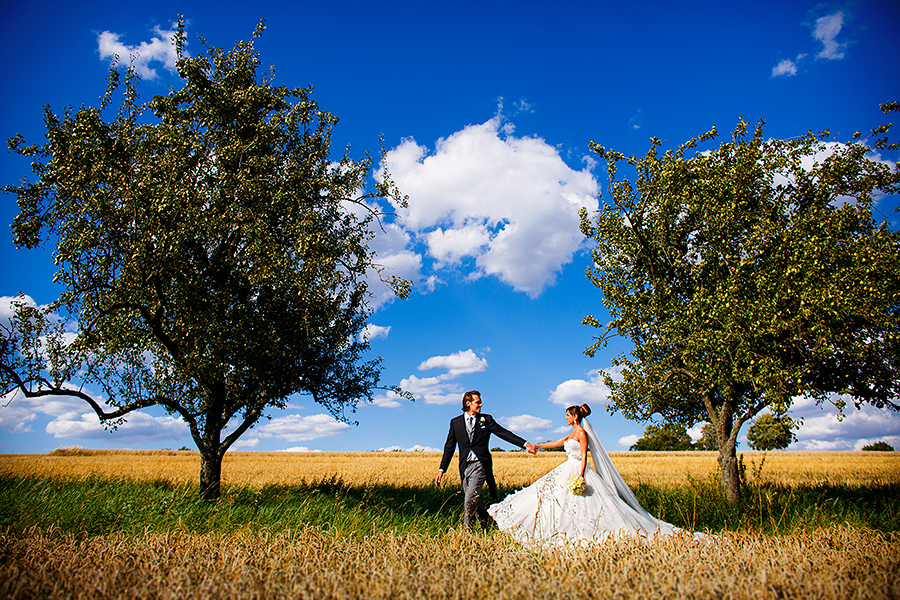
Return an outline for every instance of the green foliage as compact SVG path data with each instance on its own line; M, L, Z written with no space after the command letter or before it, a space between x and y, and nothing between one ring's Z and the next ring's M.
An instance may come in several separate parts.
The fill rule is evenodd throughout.
M879 441L872 444L864 446L862 449L864 451L886 451L890 452L894 451L893 446L883 441Z
M747 433L748 443L752 449L763 451L784 449L797 439L793 432L797 425L788 415L776 416L769 413L760 415L751 425Z
M718 444L716 437L715 427L710 423L706 423L701 430L701 437L694 445L694 450L707 451L714 451L718 450Z
M650 424L645 429L644 435L628 449L634 451L677 451L690 450L694 447L684 425L676 423L666 423L660 426Z
M183 85L140 105L137 74L129 68L124 79L111 67L108 89L99 108L83 107L58 114L45 107L46 144L26 146L20 135L9 141L12 151L32 159L35 179L3 187L19 201L13 229L16 246L32 248L49 241L55 244L56 280L66 288L58 300L44 310L21 305L0 341L0 393L17 388L28 397L72 394L88 402L103 422L111 427L131 411L157 404L186 422L202 456L201 486L208 497L217 497L222 454L272 408L284 408L290 395L306 394L340 420L379 388L381 359L365 360L369 345L362 333L370 313L366 275L379 269L369 245L378 215L370 200L387 195L404 202L388 176L370 193L365 189L373 158L332 157L331 136L338 119L311 100L309 89L275 86L272 72L263 74L254 42L264 29L262 21L250 42L238 42L230 52L215 47L194 58L183 54L184 28L179 24L177 69ZM408 293L409 282L392 279L399 296ZM121 99L114 115L108 115L121 88Z
M93 477L82 479L40 479L34 478L0 479L0 527L55 526L61 530L96 535L124 532L137 535L146 529L159 532L176 531L228 533L244 529L287 530L312 526L349 533L387 530L438 533L456 524L461 514L461 493L458 488L429 486L418 487L371 485L352 486L339 479L332 478L289 486L224 487L219 501L213 504L198 499L191 486L163 481L147 482L130 479Z
M606 377L614 409L635 420L648 420L654 415L686 425L708 420L716 428L723 484L732 501L741 495L734 449L741 426L768 406L776 413L786 412L795 397L803 395L845 406L833 393L851 397L858 407L863 403L899 410L900 382L900 233L873 218L872 205L882 195L900 190L900 168L870 157L871 147L859 138L850 143L826 143L827 132L782 141L765 138L761 122L752 133L741 119L730 141L703 153L696 147L717 137L715 129L662 154L656 138L644 157L628 157L592 142L591 147L607 164L609 191L597 215L581 212L581 231L595 243L587 276L600 289L611 320L606 324L589 315L583 321L601 331L585 352L591 356L617 334L632 341L634 350L613 360L613 366L621 368L621 381ZM875 147L892 148L886 136L890 124L874 129ZM622 163L635 171L634 181L618 176Z

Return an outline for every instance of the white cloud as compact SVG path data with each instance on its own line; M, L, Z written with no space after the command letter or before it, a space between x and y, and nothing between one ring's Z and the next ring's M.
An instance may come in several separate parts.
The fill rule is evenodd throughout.
M371 268L367 274L368 291L372 294L371 300L373 308L378 308L393 301L396 297L391 288L382 281L393 276L408 280L418 287L431 291L427 280L423 280L421 272L422 266L422 258L410 248L412 244L411 235L396 223L380 223L376 220L371 223L371 230L375 235L369 244L376 256L374 262L382 269L381 273ZM358 211L361 207L357 206L354 210Z
M843 142L831 141L829 142L822 142L817 145L813 154L804 155L799 162L803 170L810 172L824 164L831 157L846 153L851 146ZM866 159L883 165L892 170L896 169L896 163L883 157L880 152L870 151L866 153ZM775 173L774 180L774 185L794 185L795 179L791 176L787 176L783 173ZM832 206L841 207L849 203L854 204L857 200L850 196L836 196L831 202Z
M418 444L409 448L405 448L396 445L377 449L376 452L440 452L441 450L432 447L419 445Z
M806 440L806 441L793 445L791 448L809 451L846 451L851 449L850 445L844 440Z
M452 379L458 377L459 375L485 371L488 365L487 359L477 357L473 350L469 349L465 351L460 351L447 356L435 356L424 361L418 366L418 370L423 371L438 368L447 369L447 373L439 377L443 380Z
M498 419L503 426L512 431L517 432L536 432L549 431L552 427L553 423L551 420L530 415L525 414L517 416L507 417Z
M331 436L346 432L350 429L350 425L336 420L331 416L326 414L308 416L292 415L274 418L257 428L257 435L262 438L276 438L285 440L289 442L302 442Z
M620 370L605 370L601 372L594 372L588 380L578 379L567 380L559 384L551 393L549 399L552 403L566 408L586 403L594 410L606 405L609 398L610 391L603 381L602 373L611 374L614 380L621 380Z
M25 306L36 307L35 301L29 296L26 295L22 297L16 296L0 296L0 325L7 327L10 325L11 318L14 313L13 302L18 303L21 301Z
M797 442L793 443L790 449L807 450L850 450L860 448L871 440L876 441L900 436L900 415L887 409L879 409L869 405L864 405L858 410L853 407L852 400L845 398L847 405L844 418L838 421L836 410L829 401L817 406L810 398L797 398L794 403L790 413L795 419L802 418L803 422L796 432Z
M637 442L640 436L634 434L630 435L617 439L617 447L625 448L629 448Z
M232 449L237 450L248 450L257 447L260 443L259 438L253 437L249 438L243 437L237 440L231 447Z
M175 30L164 30L156 25L153 30L158 35L151 38L150 42L142 42L136 46L130 46L120 42L120 35L109 31L103 31L98 36L98 49L102 60L111 59L118 55L120 63L126 64L130 61L140 76L145 79L150 80L157 78L157 71L150 67L150 63L159 63L169 71L174 72L176 68L177 54L174 41Z
M302 446L295 446L297 447L292 447L279 450L281 452L286 452L307 453L312 452L314 453L321 452L321 450L310 450L309 448Z
M402 380L399 385L401 389L412 394L418 399L422 399L427 404L443 405L460 404L464 390L458 383L446 381L438 377L418 378L414 374Z
M386 154L385 164L400 189L409 196L409 208L395 207L403 225L425 245L437 268L473 267L472 277L492 275L535 298L546 286L555 283L556 273L571 260L584 241L578 227L578 211L582 206L594 211L598 206L598 185L588 167L581 171L571 170L561 158L558 150L539 138L518 138L511 135L512 127L498 116L480 125L471 125L437 142L433 155L410 138Z
M447 230L439 229L429 232L425 236L431 255L438 260L439 265L459 263L464 257L475 257L488 247L490 242L490 235L484 223L464 223L460 228Z
M34 409L31 402L24 399L18 389L6 394L0 401L0 429L12 433L29 433L34 431L29 424L38 418L38 414Z
M706 422L700 422L687 429L687 432L694 444L702 438L702 431L703 427L708 423Z
M169 415L156 417L139 411L128 414L126 422L120 424L114 432L103 428L96 414L92 412L66 412L48 423L45 430L56 438L71 439L86 439L110 441L122 441L132 445L164 440L179 440L190 436L187 425L180 419Z
M139 444L153 441L182 439L190 435L186 424L179 418L167 415L158 417L139 411L128 414L124 423L119 424L115 431L105 429L94 412L87 410L88 406L85 402L75 397L51 396L30 399L22 396L20 392L16 391L5 395L0 406L0 428L11 433L28 433L33 431L31 424L42 415L53 418L44 426L46 432L60 439L86 439ZM103 398L95 396L99 403L103 404Z
M472 349L464 350L448 355L433 356L419 363L418 370L443 369L447 372L431 377L419 377L411 375L400 382L399 387L427 404L443 405L460 404L464 390L462 386L452 380L462 375L486 371L488 360L478 357ZM376 405L393 408L400 405L395 403L398 398L395 394L389 393L376 399Z
M0 296L0 325L9 327L11 318L14 313L14 305L21 304L33 308L44 309L48 305L38 305L31 296L24 295L22 296ZM66 338L70 341L75 338L73 333L77 324L67 324L67 329L70 331ZM51 322L57 321L61 319L60 315L51 312L47 316Z
M378 339L386 339L390 332L392 326L379 326L369 323L362 333L363 339L373 340Z
M391 390L382 395L373 397L372 404L382 408L400 408L402 404L401 400L406 400Z
M836 38L842 29L844 14L841 10L837 12L817 19L813 36L823 44L822 50L818 53L817 57L832 60L841 59L845 56L841 50L844 45L837 42Z
M772 70L772 77L783 76L792 76L797 74L797 66L792 60L784 59L777 64Z

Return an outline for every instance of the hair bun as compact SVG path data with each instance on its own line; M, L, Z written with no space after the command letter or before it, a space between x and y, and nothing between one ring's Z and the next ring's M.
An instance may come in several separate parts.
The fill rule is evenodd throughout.
M583 404L579 407L580 411L581 418L585 418L591 414L591 409L587 404Z

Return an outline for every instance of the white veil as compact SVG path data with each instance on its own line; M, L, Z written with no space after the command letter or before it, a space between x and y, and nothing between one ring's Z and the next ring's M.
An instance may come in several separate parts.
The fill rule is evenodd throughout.
M656 520L651 514L642 507L612 462L599 439L594 429L586 418L580 422L588 437L588 445L596 472L607 482L613 485L621 499L626 502L629 506L640 514Z

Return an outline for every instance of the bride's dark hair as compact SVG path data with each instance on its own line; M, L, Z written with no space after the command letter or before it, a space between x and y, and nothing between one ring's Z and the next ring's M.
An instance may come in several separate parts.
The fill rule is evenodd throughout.
M572 414L576 417L576 421L580 423L582 419L590 415L591 411L590 407L586 404L583 404L579 406L570 406L566 412Z

